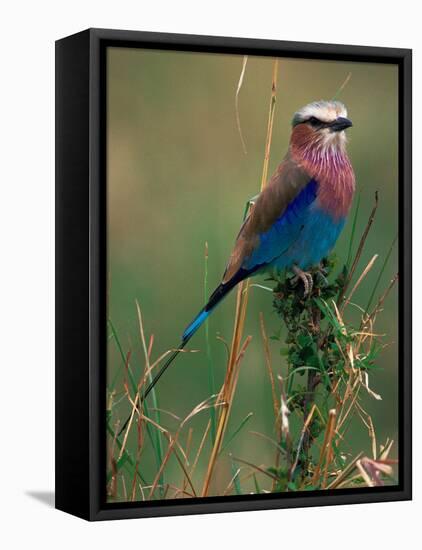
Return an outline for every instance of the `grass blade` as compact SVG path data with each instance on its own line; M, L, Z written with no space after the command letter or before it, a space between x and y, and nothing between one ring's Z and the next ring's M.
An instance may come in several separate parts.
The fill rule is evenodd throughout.
M349 72L346 78L342 84L334 95L332 99L335 100L341 93L345 88L350 80L352 76L352 74L353 73Z
M241 128L240 118L239 111L239 105L238 103L240 90L242 86L246 69L247 62L249 57L244 55L242 63L242 68L238 83L238 84L235 96L235 105L236 121L238 130L242 145L243 150L246 156L247 152L246 145Z
M381 268L377 278L373 289L367 304L366 309L365 311L368 312L373 300L375 294L379 285L381 279L391 255L398 238L398 235L396 235L392 242Z
M205 333L206 352L208 376L208 386L210 395L215 395L215 388L214 367L212 359L210 342L209 337L209 319L207 318L204 325ZM204 303L206 303L208 299L208 242L205 243L204 266ZM214 444L216 435L216 412L214 407L210 407L210 416L211 426L210 431L212 443Z
M235 490L237 495L241 495L242 491L239 478L239 474L240 470L231 456L231 467L233 483Z
M154 434L154 429L147 421L146 426L147 433L155 456L157 467L158 469L162 463L162 459L159 450L157 446L157 439ZM125 367L126 367L127 360L125 356L116 330L110 318L109 320L109 324L113 337L115 341ZM135 394L138 392L138 389L129 365L128 364L128 369L129 379L133 390ZM147 404L145 401L143 405L144 411L144 415L150 419L150 416ZM118 435L116 438L116 443L121 450L122 444ZM108 425L108 431L114 435L113 430ZM115 384L116 374L114 378L114 382Z
M117 332L112 321L109 317L108 322L112 335L117 347L121 357L123 366L125 369L126 367L127 360L119 339ZM132 387L132 391L136 394L137 390L137 386L131 369L130 364L127 364L127 369L130 382ZM117 370L115 375L110 386L112 391L115 386L118 375L121 373Z
M231 435L227 437L227 440L221 450L221 452L225 452L224 451L235 438L250 419L253 415L252 411L244 417L239 425L236 429Z
M359 193L357 200L357 201L353 218L351 234L349 242L348 252L347 256L346 265L347 273L349 272L352 255L353 244L356 231L357 220L360 207L361 199L361 193Z
M138 301L136 301L136 305L138 317L140 334L142 346L144 352L146 368L149 370L148 379L151 384L153 377L150 368L149 354L146 343L141 311ZM156 455L157 461L160 468L163 461L163 448L162 435L161 431L155 429L154 436ZM151 396L151 400L153 404L153 408L155 409L154 418L157 424L161 425L161 418L155 386L150 391ZM159 480L161 497L164 489L164 477L162 474ZM148 409L144 401L144 407L145 415L151 418L148 413Z

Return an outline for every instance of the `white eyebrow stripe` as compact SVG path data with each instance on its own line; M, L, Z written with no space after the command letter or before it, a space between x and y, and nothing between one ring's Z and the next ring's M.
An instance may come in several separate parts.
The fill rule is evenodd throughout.
M323 122L327 123L332 122L339 117L347 117L347 109L341 102L335 101L316 101L305 106L296 113L295 114L293 121L297 123L304 120L314 117Z

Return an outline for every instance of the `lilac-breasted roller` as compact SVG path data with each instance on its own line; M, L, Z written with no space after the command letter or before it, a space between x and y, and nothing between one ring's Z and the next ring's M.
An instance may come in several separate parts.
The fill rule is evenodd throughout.
M287 154L270 180L256 200L240 230L220 284L212 294L205 306L188 326L183 334L180 346L167 360L144 393L145 397L177 355L226 295L241 281L251 276L268 271L292 270L303 281L305 294L309 292L312 285L312 277L307 270L319 264L334 246L343 227L352 202L355 188L354 172L346 151L346 141L345 130L352 125L344 105L336 101L320 101L307 104L293 116L291 137Z

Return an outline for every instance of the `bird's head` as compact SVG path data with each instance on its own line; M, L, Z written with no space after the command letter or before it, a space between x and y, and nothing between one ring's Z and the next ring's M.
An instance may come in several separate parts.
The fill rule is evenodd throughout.
M315 147L324 149L329 148L338 148L343 149L346 142L345 130L352 126L352 122L347 118L347 111L345 107L341 102L335 101L316 101L305 106L295 113L292 122L292 132L291 141L292 145L301 148L311 148Z

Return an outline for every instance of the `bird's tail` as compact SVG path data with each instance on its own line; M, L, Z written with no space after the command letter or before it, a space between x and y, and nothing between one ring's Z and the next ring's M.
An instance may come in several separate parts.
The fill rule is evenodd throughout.
M143 402L162 376L167 369L173 362L178 355L185 347L192 337L202 325L214 309L233 288L243 279L251 274L245 270L240 270L236 276L226 283L219 285L210 297L206 305L186 328L182 336L181 342L178 348L174 350L152 379L143 392L140 401ZM124 431L129 421L130 416L119 430L119 435Z
M211 313L211 309L207 310L207 306L205 306L198 314L194 319L186 328L182 336L182 342L186 342L190 340L190 339L202 325L206 320Z
M187 343L190 339L202 325L215 308L223 299L242 279L246 277L247 271L241 270L238 275L227 282L219 285L211 295L206 305L186 328L182 336L182 342Z
M178 348L170 355L144 391L143 394L142 400L145 399L155 385L180 352L184 349L187 344L192 337L203 324L215 308L221 301L232 289L239 281L237 280L233 280L224 284L220 284L211 296L207 304L197 315L193 320L186 328L182 336L181 342Z

